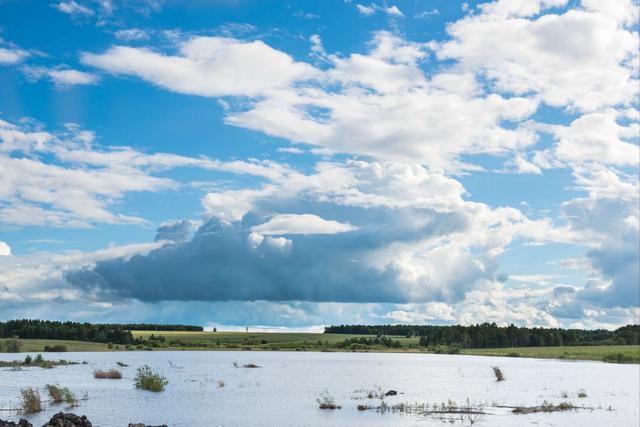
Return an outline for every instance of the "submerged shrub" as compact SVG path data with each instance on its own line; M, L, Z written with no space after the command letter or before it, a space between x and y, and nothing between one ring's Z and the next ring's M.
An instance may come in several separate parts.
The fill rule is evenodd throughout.
M30 414L42 411L43 407L39 392L35 389L30 387L21 390L20 395L21 409L23 414Z
M496 378L496 381L502 381L505 379L503 374L500 368L498 367L492 367L494 374Z
M135 387L141 389L155 392L159 392L163 391L165 387L168 383L167 379L158 373L152 370L148 365L144 365L144 366L137 368L137 373L135 379Z
M72 406L76 406L77 402L77 399L75 395L71 390L66 387L61 387L58 385L51 384L47 384L45 387L48 393L51 400L55 403L60 403L65 402Z
M94 371L94 378L101 379L120 379L122 378L122 374L119 370L115 369L112 369L108 370L98 370Z
M329 391L325 391L320 394L320 395L318 399L316 399L320 409L328 409L332 410L341 408L340 406L336 404L334 398L327 392Z

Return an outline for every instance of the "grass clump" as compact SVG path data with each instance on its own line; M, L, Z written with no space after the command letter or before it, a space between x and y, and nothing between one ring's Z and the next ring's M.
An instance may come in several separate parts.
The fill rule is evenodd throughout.
M154 371L147 365L137 368L137 373L135 379L135 387L141 389L155 392L159 392L163 391L168 383L168 381L165 377Z
M225 387L225 382L222 380L218 380L217 383L219 388L221 388Z
M30 388L25 388L20 391L21 410L23 414L30 414L42 411L43 407L40 395L36 389L29 387Z
M557 405L555 405L549 402L545 401L542 405L530 407L518 407L514 408L512 412L516 414L528 414L542 412L548 413L549 412L559 412L577 409L577 407L572 404L568 402L563 402Z
M249 363L241 365L237 362L233 362L233 366L236 368L238 368L242 366L244 368L260 368L260 366L256 364L252 363Z
M580 389L578 392L578 397L581 398L586 398L587 396L587 394L585 390L584 389Z
M505 379L503 374L500 368L498 367L492 367L493 372L496 378L496 381L504 381Z
M115 369L111 369L107 370L98 370L94 371L94 378L101 379L120 379L122 378L122 374L119 370Z
M326 409L330 410L341 409L341 406L340 406L336 404L334 398L327 392L329 391L325 391L320 394L320 395L318 399L316 399L317 402L319 406L319 409Z
M76 396L69 388L65 387L61 387L56 384L47 384L45 387L52 402L55 403L60 403L65 402L71 406L77 406L77 400Z

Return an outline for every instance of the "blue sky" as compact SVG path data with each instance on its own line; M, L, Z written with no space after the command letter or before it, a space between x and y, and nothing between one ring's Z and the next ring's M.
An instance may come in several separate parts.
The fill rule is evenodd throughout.
M632 0L606 2L554 0L474 2L242 1L0 1L0 318L37 317L74 320L188 322L221 327L315 328L335 323L471 323L487 321L543 326L610 328L639 321L639 101L638 4Z

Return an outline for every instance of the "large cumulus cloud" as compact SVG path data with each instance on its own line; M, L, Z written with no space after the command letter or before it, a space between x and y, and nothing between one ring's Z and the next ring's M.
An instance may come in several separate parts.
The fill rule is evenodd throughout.
M261 217L249 214L242 221L228 222L213 218L200 227L191 240L162 247L144 255L100 261L95 266L67 273L66 277L71 283L86 290L96 290L119 297L134 298L145 301L178 300L203 300L214 301L237 300L371 302L404 302L415 300L460 298L463 292L452 290L456 285L449 283L435 284L426 276L410 280L404 277L401 265L391 260L380 264L375 261L375 253L396 242L410 243L462 231L466 228L465 218L455 214L438 214L431 210L424 209L410 214L422 216L422 220L402 223L392 226L391 217L398 218L398 212L379 212L378 219L386 217L386 221L380 226L370 223L359 229L333 234L292 234L281 236L262 235L252 230ZM472 283L477 277L486 275L470 262L467 275L460 267L460 277Z

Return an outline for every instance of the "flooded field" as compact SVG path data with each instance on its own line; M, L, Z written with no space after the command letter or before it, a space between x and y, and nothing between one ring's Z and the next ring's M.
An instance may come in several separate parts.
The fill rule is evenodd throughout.
M45 384L56 384L68 387L80 397L86 392L88 398L71 411L88 416L95 426L124 426L132 422L178 426L269 426L273 425L338 426L443 425L443 421L457 425L516 426L532 425L549 426L639 426L640 366L568 361L422 354L277 352L154 352L88 353L46 353L46 359L65 359L83 363L46 369L31 367L14 370L5 367L0 370L0 419L18 420L19 414L9 409L18 407L20 390L25 387L37 387L46 402ZM156 393L135 389L134 384L136 368L145 364L162 373L169 380L165 392ZM24 417L35 425L41 425L67 405L45 402L45 411ZM578 408L559 412L513 413L515 407L528 408L560 405L566 403ZM122 371L122 379L94 379L94 371L113 369ZM319 401L328 397L341 409L319 409ZM24 359L24 354L0 354L1 360ZM483 413L476 416L457 413L460 408ZM493 367L499 367L505 380L497 382ZM390 390L398 391L396 395L379 397ZM249 364L256 364L257 368L244 368Z

